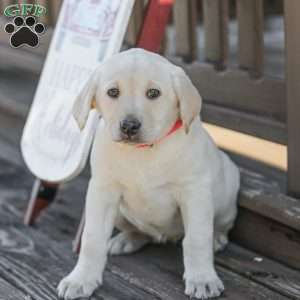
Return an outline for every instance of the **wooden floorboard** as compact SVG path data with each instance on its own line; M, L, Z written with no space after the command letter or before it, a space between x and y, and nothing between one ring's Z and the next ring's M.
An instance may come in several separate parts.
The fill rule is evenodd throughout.
M216 257L217 264L235 272L285 296L295 299L300 299L300 272L287 267L281 264L277 263L270 259L232 243L228 246L226 250Z
M8 282L2 278L0 276L0 300L23 300L27 298L29 300L27 295L18 289L13 285Z
M0 214L0 241L1 245L0 252L0 276L19 290L35 299L56 299L56 286L61 277L70 271L75 262L75 255L71 253L69 240L58 242L52 240L40 230L22 226L20 216L14 214L5 200L0 205L1 209ZM181 247L174 245L150 246L136 254L127 256L118 256L110 258L105 274L105 279L103 288L98 289L95 298L99 297L117 299L184 299L182 277L183 272ZM218 266L218 271L227 288L225 295L227 299L289 299L261 285L222 266Z
M87 174L78 177L76 181L63 186L58 198L34 228L27 228L22 225L23 213L33 180L32 176L24 168L4 160L0 160L0 260L0 276L6 283L16 287L16 292L30 295L35 299L56 299L55 287L61 277L71 269L75 262L76 258L71 252L71 240L74 235L82 207L87 181ZM183 271L181 246L168 244L163 246L151 246L136 254L110 258L106 273L105 285L97 293L96 299L184 299L182 276ZM255 262L254 258L260 255L232 244L225 252L217 256L217 268L227 287L224 299L300 299L300 273L264 257L262 262Z
M1 246L0 251L0 277L25 294L35 299L47 300L53 299L57 299L56 287L59 281L72 267L75 263L76 259L75 255L71 253L70 240L59 242L54 241L39 230L22 225L20 217L12 212L11 207L6 205L8 202L1 202L0 225L0 242ZM154 297L130 284L116 272L110 272L109 270L105 272L104 281L104 287L97 292L94 299L155 299ZM0 294L2 293L0 285Z

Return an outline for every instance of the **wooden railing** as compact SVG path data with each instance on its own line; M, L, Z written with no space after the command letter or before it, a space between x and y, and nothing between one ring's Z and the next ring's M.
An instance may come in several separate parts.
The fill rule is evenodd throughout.
M299 17L300 7L300 1L294 0L285 0L285 10L286 60L286 74L287 96L286 102L288 119L287 117L288 145L288 190L291 194L300 197L300 37L300 21Z
M239 64L240 68L250 71L248 72L254 77L259 77L263 75L263 58L264 54L263 45L263 25L264 21L263 12L263 0L244 0L242 1L237 1L237 17L239 29L238 42L239 40Z
M204 121L279 143L288 145L288 190L290 194L300 196L300 74L300 0L281 0L284 2L286 69L286 74L283 79L273 78L264 73L264 58L265 54L264 39L264 0L236 0L235 12L238 29L238 46L237 65L230 65L228 57L230 48L228 31L230 19L229 3L232 8L232 1L226 0L177 0L174 5L173 14L170 23L175 31L175 54L168 58L183 67L189 75L205 101L202 116ZM134 45L142 24L144 8L148 1L142 0L136 0L134 11L129 24L125 42L129 47ZM59 0L48 1L40 0L40 4L48 5L49 13L43 20L51 26L54 26L60 4ZM198 36L199 27L204 28L204 47L203 60L199 59ZM8 5L10 1L1 0L2 7ZM162 55L167 47L165 43L162 47Z
M205 100L203 119L209 122L280 143L287 144L286 117L286 86L284 80L264 76L264 62L263 25L264 21L263 0L236 0L236 13L238 25L238 66L231 66L228 61L229 51L229 0L195 0L183 1L177 0L174 5L172 23L175 30L175 54L168 58L183 67L187 72ZM126 40L129 45L133 45L141 23L144 1L139 0L136 6L129 26ZM204 60L199 60L198 37L199 27L204 29Z

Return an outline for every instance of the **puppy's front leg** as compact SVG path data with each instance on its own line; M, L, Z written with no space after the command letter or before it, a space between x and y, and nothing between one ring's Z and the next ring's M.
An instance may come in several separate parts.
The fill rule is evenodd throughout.
M81 297L88 297L92 294L96 287L102 283L102 274L106 263L107 255L108 241L112 233L113 228L120 196L119 192L109 186L101 186L91 179L88 188L86 200L86 221L82 238L80 255L77 263L72 272L61 281L58 287L58 291L59 297L66 299L73 299Z
M224 289L223 284L216 273L214 266L213 249L213 225L214 213L213 200L210 192L207 188L191 187L183 193L183 197L180 201L180 205L185 231L185 236L183 241L184 263L185 270L184 275L185 283L186 287L185 292L187 295L201 299L206 299L219 296Z

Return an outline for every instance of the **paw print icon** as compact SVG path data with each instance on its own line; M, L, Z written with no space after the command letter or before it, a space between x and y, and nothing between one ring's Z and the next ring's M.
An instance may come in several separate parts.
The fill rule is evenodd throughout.
M37 23L35 18L32 16L28 16L25 18L18 16L14 18L13 23L6 23L4 30L9 34L11 34L10 43L12 47L17 48L23 45L27 45L31 47L36 47L39 43L39 35L45 33L45 26L41 23Z

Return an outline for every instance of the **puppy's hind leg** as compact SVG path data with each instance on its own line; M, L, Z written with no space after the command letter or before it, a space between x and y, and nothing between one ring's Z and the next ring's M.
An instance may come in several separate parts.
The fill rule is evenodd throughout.
M150 237L147 236L142 233L137 232L133 232L125 231L119 233L109 241L109 250L108 250L110 255L118 255L127 254L135 252L139 250L151 241Z
M229 232L232 228L233 227L236 214L234 211L233 216L231 216L225 223L222 219L223 223L215 224L214 233L214 245L213 243L215 253L218 252L223 251L227 245L229 241L228 236Z
M229 241L228 240L228 233L226 233L219 231L221 232L216 232L214 235L214 251L215 253L224 250L227 245Z
M118 255L127 254L135 252L139 250L147 244L151 242L151 238L143 233L139 232L137 228L126 220L123 216L119 215L116 222L116 227L121 231L117 235L110 239L108 247L108 251L110 255Z

